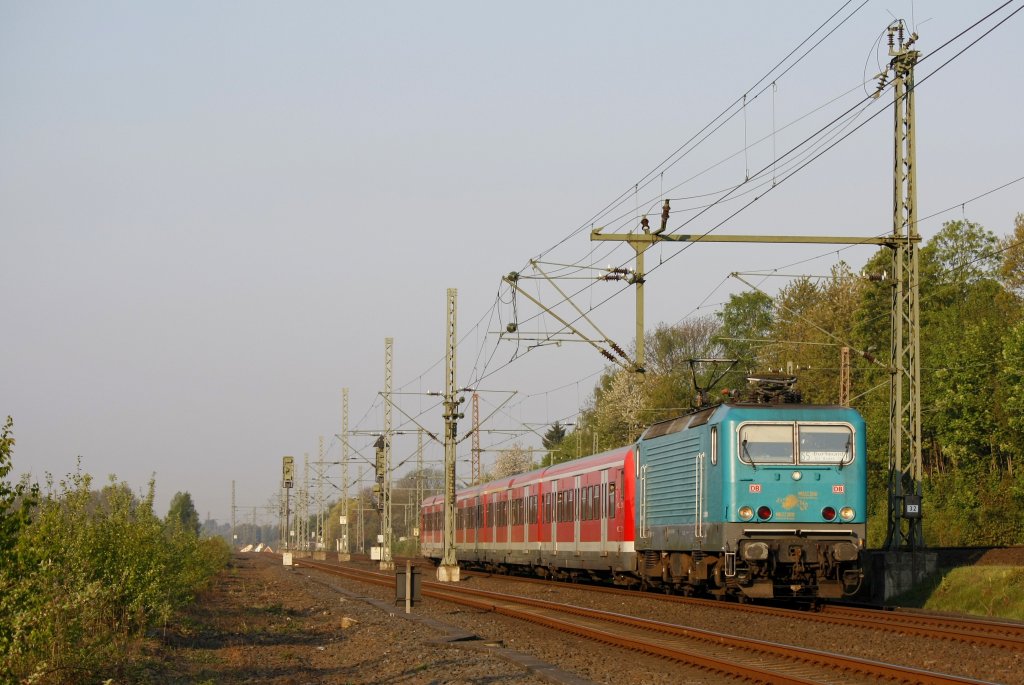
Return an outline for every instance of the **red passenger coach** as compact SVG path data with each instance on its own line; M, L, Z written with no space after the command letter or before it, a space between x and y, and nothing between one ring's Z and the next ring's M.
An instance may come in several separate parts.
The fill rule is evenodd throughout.
M635 478L634 445L459 490L456 495L455 539L456 555L460 564L495 570L504 569L562 578L582 575L595 578L614 578L617 574L635 572L634 542L635 538ZM443 496L434 496L421 503L421 552L438 563L443 555L444 525Z

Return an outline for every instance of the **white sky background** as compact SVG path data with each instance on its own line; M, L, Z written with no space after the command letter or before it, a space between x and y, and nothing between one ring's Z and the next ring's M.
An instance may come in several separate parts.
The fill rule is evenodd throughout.
M459 385L478 376L511 312L485 319L502 277L578 229L736 99L842 3L534 3L0 2L0 289L4 302L0 358L0 413L15 419L15 471L62 476L77 464L101 480L111 472L140 490L155 472L160 512L178 490L190 491L202 516L230 520L230 480L237 480L239 505L262 504L276 494L282 454L317 456L317 436L325 435L329 460L339 459L340 388L350 387L351 429L374 430L382 427L383 339L394 337L394 389L412 393L442 388L446 288L459 288ZM1024 64L1024 11L929 80L917 90L919 216L925 216L1022 176L1020 65ZM891 230L891 109L725 225L718 232L876 235ZM876 73L875 41L894 16L917 20L925 55L1000 3L871 1L786 76L746 110L747 142L782 126ZM647 279L647 328L706 313L746 286L726 278L729 272L781 267L829 248L697 245L683 252L671 244L647 252L647 269L671 257ZM519 392L491 427L517 428L571 417L588 397L604 360L587 346L569 344L536 349L486 379L479 388ZM1024 204L1020 184L921 224L926 240L947 219L969 218L1004 236ZM745 147L741 116L649 188L655 194ZM771 140L694 183L664 194L675 198L733 185L772 160ZM595 312L597 324L625 347L633 341L633 292L629 290ZM605 263L606 242L593 258L586 229L544 259ZM778 154L827 121L819 117L775 133ZM635 210L647 211L649 195L628 197L618 232L636 227ZM603 282L578 301L587 308L625 287ZM434 406L433 398L402 394L398 402L412 415ZM919 66L918 81L967 43L962 40ZM837 259L834 253L786 272L824 274ZM486 372L508 363L517 346L502 342ZM395 462L415 451L415 436L397 436ZM841 255L858 269L872 251L859 247ZM683 232L703 232L726 215L699 219ZM484 392L481 413L489 414L504 395ZM439 408L420 420L441 434ZM370 455L373 437L355 437L352 444ZM621 245L609 261L625 263L633 252ZM521 318L534 311L519 300Z

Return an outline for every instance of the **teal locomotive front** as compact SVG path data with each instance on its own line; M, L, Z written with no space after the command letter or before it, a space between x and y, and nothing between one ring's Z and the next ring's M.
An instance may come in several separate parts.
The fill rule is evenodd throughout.
M855 592L862 578L861 558L866 532L866 460L864 419L854 410L842 407L790 404L724 404L650 426L639 439L636 463L636 546L638 571L643 583L684 592L696 590L758 598L832 598Z

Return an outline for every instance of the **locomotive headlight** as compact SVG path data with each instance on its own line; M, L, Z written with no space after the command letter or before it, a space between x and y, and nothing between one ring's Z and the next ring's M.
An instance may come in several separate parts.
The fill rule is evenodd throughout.
M794 481L798 481L802 479L802 473L799 471L795 471L791 473L791 476Z
M749 521L754 515L753 509L749 506L743 506L738 509L738 514L741 519L745 521Z
M843 521L852 521L855 516L855 510L851 507L844 507L840 509L840 516Z

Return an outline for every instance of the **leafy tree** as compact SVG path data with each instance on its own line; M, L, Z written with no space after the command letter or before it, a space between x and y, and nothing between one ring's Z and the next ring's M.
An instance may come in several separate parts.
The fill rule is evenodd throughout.
M1005 349L1003 340L1006 330L1005 322L1009 315L1000 305L1006 301L999 299L1000 285L989 279L970 288L963 303L934 313L928 329L928 345L923 355L922 404L930 409L927 418L928 431L938 442L936 455L940 461L943 454L956 459L957 465L962 468L998 460L999 413L991 411L999 405L994 400L999 396L997 363Z
M1024 298L1024 214L1018 213L1015 218L1013 233L1003 238L1000 243L1003 259L1000 269L1000 276L1005 287L1019 298Z
M12 454L15 442L13 435L13 420L9 415L0 431L0 615L5 616L0 622L0 680L11 677L11 655L20 649L21 641L16 627L10 617L29 612L35 607L36 601L30 588L26 588L21 578L32 569L32 558L19 552L19 544L24 538L24 532L32 523L31 515L39 500L39 487L33 483L30 487L24 479L17 484L10 483L7 478L13 468Z
M607 386L595 401L594 417L602 448L608 448L627 444L636 440L649 417L644 410L649 406L645 393L648 382L647 376L620 369L610 376Z
M710 316L694 317L672 326L661 324L647 338L648 362L644 390L646 404L642 425L683 414L692 409L696 392L693 383L689 360L694 359L721 356L723 349L718 339L721 327L716 317Z
M486 481L504 478L531 470L534 466L532 459L532 451L516 441L510 448L502 450L498 453L494 466L482 479Z
M167 521L169 525L178 526L183 530L192 532L198 536L200 528L199 515L195 508L191 495L187 492L177 492L172 498L167 516Z
M814 340L820 340L821 334L814 326L814 314L819 308L823 298L820 289L812 280L806 277L801 277L789 283L781 289L775 301L776 315L769 334L774 341L773 345L762 351L762 358L771 370L786 372L809 366L808 358L811 352L806 345L800 344Z
M1004 395L1002 405L1006 411L1008 431L1006 449L1008 469L1012 475L1015 465L1012 454L1021 454L1024 449L1024 321L1018 323L1005 338L1001 357L1000 380Z
M922 262L929 261L938 282L950 285L970 285L980 280L993 278L998 273L1001 263L1001 255L998 238L979 224L964 220L945 222L940 230L922 250Z
M752 291L732 295L717 316L722 324L719 332L724 356L738 360L738 373L741 375L747 372L760 370L761 364L758 351L767 342L774 318L774 306L771 297L757 291Z
M928 277L925 304L922 313L922 404L930 409L923 423L935 442L932 447L933 463L941 469L951 460L957 467L975 471L987 464L999 467L1000 435L999 387L996 361L1005 349L1003 341L1009 325L1019 317L1019 301L1007 293L999 282L1000 255L996 236L975 223L964 221L948 222L921 251L922 279Z
M13 420L9 415L0 431L0 571L4 570L11 561L11 555L21 530L29 524L31 511L37 503L39 494L38 485L29 486L25 480L13 485L6 480L13 467L12 455L15 442L13 435Z

